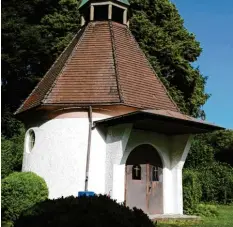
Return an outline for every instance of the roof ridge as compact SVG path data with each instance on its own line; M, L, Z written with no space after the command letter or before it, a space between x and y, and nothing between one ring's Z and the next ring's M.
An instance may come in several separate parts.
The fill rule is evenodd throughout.
M138 48L138 49L142 54L148 65L154 73L158 80L158 81L164 89L169 98L175 106L177 108L178 112L182 112L181 111L178 106L169 93L167 89L157 74L147 58L145 54L140 47L139 44L133 35L129 28L127 28L128 31L130 35L134 40Z
M119 73L118 69L117 58L115 42L114 33L113 28L112 21L107 22L109 23L110 36L111 36L112 49L114 65L116 76L117 89L119 94L120 102L123 103L124 103L124 99L122 91L119 80Z
M52 85L46 94L41 102L41 103L45 103L45 101L51 92L52 90L55 86L58 79L62 74L62 73L64 70L67 64L70 60L72 57L74 52L77 48L78 44L79 45L85 34L85 32L88 28L91 25L87 24L87 26L84 26L86 27L80 29L76 34L69 44L64 50L57 60L58 60L63 53L67 50L70 45L75 39L77 36L78 38L79 32L83 32L82 33L76 44L71 53L65 62L65 63L61 70L60 69L60 73L57 76ZM83 30L83 31L80 30L84 29Z

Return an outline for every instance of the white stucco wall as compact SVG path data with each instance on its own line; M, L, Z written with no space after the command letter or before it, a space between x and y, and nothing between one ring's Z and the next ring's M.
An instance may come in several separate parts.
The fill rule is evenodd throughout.
M33 127L35 134L35 145L29 154L27 150L27 132L26 134L23 164L22 171L32 171L44 178L49 189L49 198L57 198L63 196L65 197L71 195L77 196L79 191L84 191L85 179L86 157L87 153L88 129L89 123L87 117L66 118L59 117L48 121L37 127ZM89 180L89 190L92 190L97 193L105 193L105 167L106 145L104 139L100 134L96 128L92 132L92 139L90 159ZM93 120L98 120L102 118L93 118Z
M105 169L106 149L106 144L105 139L97 129L92 130L92 136L91 147L90 156L89 177L88 189L89 191L93 191L97 194L105 194L105 173L106 169Z
M49 189L49 198L55 198L63 196L77 195L78 191L84 189L86 156L88 135L88 119L84 118L76 118L72 119L54 119L49 121L34 129L36 138L34 147L30 153L26 153L26 143L23 162L23 171L31 171L36 173L45 179L46 182Z
M125 167L124 162L122 165L121 161L124 154L125 149L129 139L132 126L131 124L124 124L126 125L122 125L113 127L109 127L106 139L107 146L106 149L107 150L106 154L105 167L106 171L105 176L105 190L107 194L108 194L119 202L124 202L124 182L125 184L124 178L125 173L126 172L122 171Z
M33 126L27 130L25 137L25 144L22 170L35 172L40 176L44 178L49 189L49 198L57 198L62 196L66 197L72 195L77 196L79 191L83 191L85 186L85 175L88 135L89 123L87 110L79 108L67 108L57 111L53 111L48 114L49 119L43 123L35 119L29 123ZM101 131L96 128L92 130L92 134L90 158L89 173L88 190L100 194L98 193L106 194L106 184L105 180L106 172L106 139ZM93 107L92 120L94 121L117 115L123 114L134 110L135 109L122 106L110 106L103 107ZM28 133L31 128L35 131L35 144L31 152L28 152Z

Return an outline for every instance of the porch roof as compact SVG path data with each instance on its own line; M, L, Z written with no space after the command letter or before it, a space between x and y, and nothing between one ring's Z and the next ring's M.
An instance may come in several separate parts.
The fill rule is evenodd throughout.
M181 134L197 134L204 133L224 129L224 128L211 123L188 116L177 112L166 110L146 109L148 110L141 110L109 118L101 120L94 121L94 126L114 126L120 124L133 123L133 127L134 129L151 131L170 135Z

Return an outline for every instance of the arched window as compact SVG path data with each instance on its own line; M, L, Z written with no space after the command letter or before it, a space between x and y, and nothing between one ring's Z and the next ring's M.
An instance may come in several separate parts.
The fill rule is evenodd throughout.
M135 180L141 180L141 169L140 165L133 165L132 170L132 179Z
M35 133L32 129L29 133L29 149L32 150L34 146L35 142Z
M26 152L29 153L31 152L35 144L35 138L36 140L35 131L32 129L30 129L26 135Z

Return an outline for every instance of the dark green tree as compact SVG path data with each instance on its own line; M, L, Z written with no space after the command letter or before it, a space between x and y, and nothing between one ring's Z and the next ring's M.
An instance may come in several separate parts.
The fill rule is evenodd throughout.
M207 77L202 76L198 68L194 68L191 63L197 60L201 53L200 43L195 39L195 35L191 33L184 27L184 23L175 6L168 0L131 0L132 15L131 20L130 27L137 40L149 59L157 74L162 80L173 98L178 104L182 111L195 117L199 117L205 115L201 108L205 103L209 96L204 90Z
M185 168L194 169L199 168L205 166L209 166L217 162L224 162L229 164L233 167L233 130L220 130L222 131L218 131L211 133L195 136L194 140L193 140L190 152L185 163Z
M20 133L15 135L10 139L8 139L3 136L1 138L1 178L5 178L6 177L10 174L16 171L21 171L22 167L23 150L24 144L24 130L22 126L20 129Z
M196 136L193 141L190 152L185 163L184 169L190 171L194 173L198 173L198 178L202 188L202 196L201 201L206 202L229 203L233 201L233 160L233 130L223 130L215 132ZM183 190L187 189L185 186ZM187 190L185 193L188 194Z
M14 118L12 114L32 90L51 65L58 55L64 48L71 38L74 33L78 31L79 24L78 2L75 0L50 0L46 1L42 0L38 0L28 1L4 0L2 3L2 87L2 113L4 117L2 124L3 134L9 138L16 133L14 132L19 130L18 122Z

